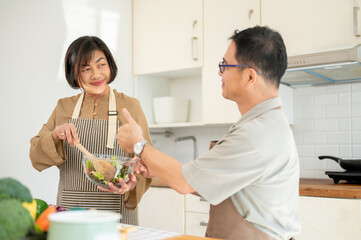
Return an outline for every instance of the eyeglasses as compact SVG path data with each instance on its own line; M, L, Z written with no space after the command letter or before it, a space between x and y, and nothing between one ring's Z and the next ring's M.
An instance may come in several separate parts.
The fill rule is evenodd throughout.
M222 74L224 73L226 67L243 67L250 68L254 69L258 76L259 74L253 67L246 65L242 64L232 65L228 64L224 64L224 61L221 61L219 64L219 69Z

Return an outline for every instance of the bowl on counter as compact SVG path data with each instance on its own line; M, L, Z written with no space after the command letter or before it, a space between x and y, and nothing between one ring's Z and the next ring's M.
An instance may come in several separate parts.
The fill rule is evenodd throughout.
M111 182L116 186L120 186L119 181L121 178L124 182L128 182L132 173L133 175L133 168L137 161L129 157L113 155L108 155L94 154L96 161L103 161L108 162L107 166L113 167L112 172L113 170L112 178L107 180L99 170L94 167L94 158L88 156L83 154L82 164L83 166L84 172L87 178L92 182L97 185L99 185L105 188L109 188L108 183Z
M153 107L154 117L155 123L159 124L174 123L184 122L188 122L189 118L190 100L185 98L179 98L167 96L163 97L157 97L153 99Z
M49 215L50 225L47 235L47 240L80 240L84 239L89 240L119 240L118 224L122 216L118 213L106 211L90 210L83 210L81 211L70 211L60 212Z

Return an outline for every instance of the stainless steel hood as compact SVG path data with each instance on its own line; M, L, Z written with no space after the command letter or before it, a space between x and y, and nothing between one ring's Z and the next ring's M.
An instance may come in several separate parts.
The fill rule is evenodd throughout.
M288 67L281 81L284 84L293 87L309 85L317 85L361 81L361 44L351 48L322 52L320 52L302 55L288 56Z

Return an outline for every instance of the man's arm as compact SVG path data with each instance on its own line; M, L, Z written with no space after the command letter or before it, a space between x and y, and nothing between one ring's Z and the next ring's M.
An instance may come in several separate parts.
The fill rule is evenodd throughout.
M178 192L182 194L192 193L196 191L187 183L182 173L182 164L175 159L161 152L150 144L146 144L141 154L141 158L144 163L147 167L149 172L163 182ZM142 130L136 122L132 118L127 110L123 108L122 113L127 122L118 129L117 138L119 144L121 148L128 152L132 153L134 144L143 139L143 135Z

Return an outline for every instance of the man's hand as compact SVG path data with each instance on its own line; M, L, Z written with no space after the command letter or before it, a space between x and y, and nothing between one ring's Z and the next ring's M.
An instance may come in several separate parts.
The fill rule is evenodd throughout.
M134 144L141 140L143 140L143 133L141 128L140 127L134 120L129 113L125 108L122 108L122 113L127 123L119 127L117 135L118 145L119 143L120 148L130 153L134 153Z
M139 160L133 168L133 171L138 174L140 174L145 177L147 178L151 178L152 176L150 172L147 167L141 159L139 159Z

